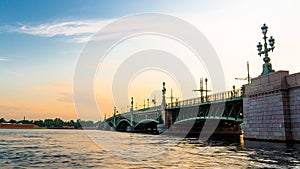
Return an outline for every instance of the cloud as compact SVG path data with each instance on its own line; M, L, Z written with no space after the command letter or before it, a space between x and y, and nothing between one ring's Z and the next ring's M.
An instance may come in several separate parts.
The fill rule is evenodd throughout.
M38 25L34 25L22 24L19 26L14 27L10 26L5 27L10 29L7 31L20 33L27 34L44 37L50 37L61 36L70 37L72 38L74 42L81 43L87 42L93 34L97 32L100 29L112 21L112 19L96 19L92 20L85 20L61 21L57 21L50 23L46 23Z
M4 115L10 115L8 114L16 116L16 112L18 114L24 112L31 112L35 109L44 109L40 106L31 106L25 105L22 103L20 103L16 101L12 102L4 102L0 103L0 113L4 113Z
M72 85L68 83L64 82L51 82L47 83L48 86L56 88L60 88L67 89L72 87Z
M56 99L58 102L73 103L72 86L70 83L62 82L52 82L48 83L49 86L54 88L56 92L57 97Z
M117 20L117 18L107 19L100 19L80 20L58 21L36 25L25 24L21 24L18 26L4 26L0 27L0 30L5 30L9 32L14 32L31 35L45 37L54 37L59 36L68 37L67 41L72 42L81 43L85 43L91 40L96 41L103 41L115 39L119 37L125 33L123 32L131 33L135 34L136 31L141 29L146 28L150 25L152 25L156 23L151 23L143 25L139 24L145 19L141 16L134 18L128 23L118 22L119 25L114 24L114 26L107 29L103 30L98 34L94 34L96 33L107 25ZM98 35L94 37L94 35ZM156 26L159 27L159 25ZM90 38L93 37L93 39Z
M0 55L0 62L4 61L8 61L8 59L4 57L1 57Z
M35 86L35 90L40 93L43 94L47 95L51 97L52 100L54 95L55 98L54 99L59 102L69 103L73 103L72 86L72 84L71 83L63 82L55 81L57 82L50 82L41 84L37 86Z
M73 103L73 97L72 93L64 92L59 92L58 95L57 101L61 102L72 103Z

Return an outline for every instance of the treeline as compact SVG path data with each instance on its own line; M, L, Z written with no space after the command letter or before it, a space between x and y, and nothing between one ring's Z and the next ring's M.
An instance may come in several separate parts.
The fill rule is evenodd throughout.
M59 118L52 119L38 120L21 120L19 121L12 119L8 121L7 122L4 118L0 118L0 123L7 123L26 124L32 124L36 125L40 127L47 128L61 128L64 126L72 126L77 129L81 129L82 127L86 127L95 128L98 126L99 122L94 123L93 121L85 121L78 119L76 121L72 120L68 121L64 121Z

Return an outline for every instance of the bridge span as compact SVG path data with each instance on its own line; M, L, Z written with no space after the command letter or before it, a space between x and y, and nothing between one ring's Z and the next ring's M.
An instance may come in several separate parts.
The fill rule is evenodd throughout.
M182 132L185 127L189 133L198 133L204 129L207 121L211 121L218 126L208 126L216 133L240 134L242 130L240 124L243 123L243 134L246 139L268 140L287 141L300 141L300 72L289 75L289 71L279 71L275 72L272 67L268 53L274 50L274 40L272 37L268 40L271 48L268 48L266 32L268 28L265 24L261 27L264 37L264 44L259 43L257 46L259 56L264 55L263 62L263 70L260 76L250 79L249 70L248 65L248 84L243 85L243 90L234 90L225 92L203 97L203 89L200 85L200 89L195 91L201 91L201 97L168 103L166 101L166 90L164 82L163 85L161 106L137 110L133 110L133 99L131 102L131 111L120 114L114 114L114 116L104 120L99 126L100 129L108 129L120 131L160 133L164 131ZM204 82L200 80L200 84Z
M100 129L123 131L138 132L160 133L164 131L177 134L177 133L198 134L203 132L203 128L209 128L217 134L242 134L241 125L243 122L243 135L245 139L267 140L288 141L300 141L300 73L291 74L287 71L277 71L251 79L251 83L247 84L243 86L244 90L234 90L203 97L168 103L165 102L165 86L163 86L163 101L160 106L137 110L133 110L133 100L131 104L131 111L120 114L116 114L102 122L99 126ZM212 125L207 127L203 124L217 124L217 127Z
M162 104L158 106L135 110L133 108L133 99L131 102L131 111L119 114L115 111L113 116L104 120L99 126L100 129L121 131L126 132L133 132L154 133L156 134L161 133L167 129L172 127L172 132L176 134L177 133L188 132L185 134L191 133L195 133L199 134L206 120L213 120L219 123L215 131L216 134L241 134L241 129L240 125L243 121L243 101L242 99L243 91L239 89L214 94L175 102L166 103L165 89L165 85L163 82L162 99Z

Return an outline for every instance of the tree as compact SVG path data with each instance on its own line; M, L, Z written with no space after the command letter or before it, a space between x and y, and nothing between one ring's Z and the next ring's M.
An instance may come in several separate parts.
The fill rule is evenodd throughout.
M17 121L13 119L12 119L8 122L11 123L17 123Z
M6 123L6 120L3 118L1 118L0 121L0 123Z
M49 128L53 128L54 126L54 120L52 119L45 119L44 122L45 127Z
M78 119L77 120L75 123L75 128L79 129L83 127L81 125L81 121L82 120Z
M83 126L81 127L94 127L94 122L92 121L82 121L79 123Z
M17 123L28 124L33 124L33 121L31 120L22 120Z
M54 127L59 128L60 128L65 125L64 122L65 121L63 121L59 118L55 118L54 123Z
M41 120L36 121L38 120L34 121L34 123L33 124L38 126L41 127L45 127L45 125L43 121Z

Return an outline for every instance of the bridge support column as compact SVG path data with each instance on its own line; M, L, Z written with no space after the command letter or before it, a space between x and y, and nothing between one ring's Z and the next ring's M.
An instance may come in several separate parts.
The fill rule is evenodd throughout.
M290 111L290 107L296 106L290 104L289 85L287 81L289 77L289 71L280 71L269 74L260 76L256 78L252 79L252 83L245 85L245 91L243 101L244 124L243 126L244 134L244 138L249 139L276 140L281 141L285 141L294 140L300 136L300 127L298 126L298 132L296 135L292 134L292 127L297 125L291 125L291 114L296 117L296 115L298 119L293 119L296 120L298 125L300 124L300 105L298 110L294 111ZM299 98L298 103L292 103L299 105L300 99L300 86L298 94L295 98ZM299 77L299 83L300 81L300 75Z
M130 132L134 130L133 117L133 106L134 102L133 101L133 97L131 97L131 101L130 116L130 126L127 127L127 131Z
M166 107L167 103L166 105L166 93L165 82L163 82L162 96L161 111L161 120L159 124L158 123L157 128L159 132L160 133L161 133L167 129L167 121L168 117L167 119Z

